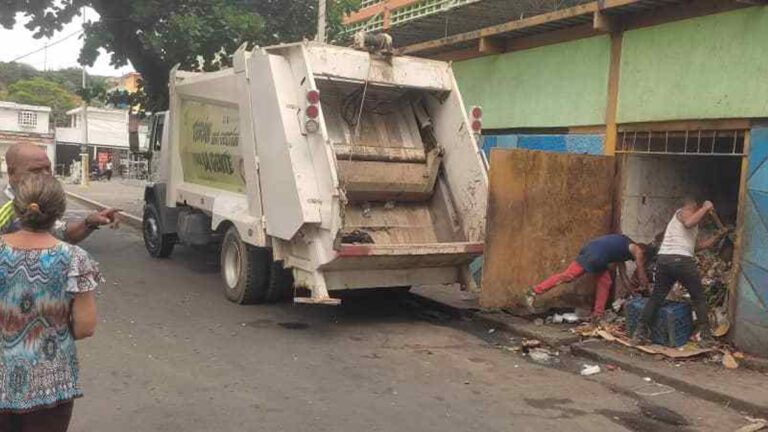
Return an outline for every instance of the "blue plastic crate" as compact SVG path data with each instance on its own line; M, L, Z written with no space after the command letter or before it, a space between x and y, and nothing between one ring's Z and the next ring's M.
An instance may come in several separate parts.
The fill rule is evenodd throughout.
M659 310L656 318L656 322L651 325L651 339L653 343L670 347L678 347L687 343L693 332L693 322L691 305L687 303L667 301ZM625 309L627 323L626 323L629 334L633 334L637 325L642 311L648 300L647 298L636 298L627 302Z

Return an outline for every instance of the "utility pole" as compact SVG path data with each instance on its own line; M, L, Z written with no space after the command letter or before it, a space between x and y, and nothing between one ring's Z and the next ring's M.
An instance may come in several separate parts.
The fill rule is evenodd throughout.
M318 42L325 43L326 41L326 8L327 0L319 0L318 11L318 26L316 39Z
M88 184L89 165L88 144L88 131L87 108L87 97L83 98L82 109L82 132L81 136L82 140L81 147L81 172L82 170L81 186L87 186ZM84 63L82 66L82 86L84 95L86 95L87 89L87 77L85 65ZM83 26L85 29L85 6L82 10L83 20Z

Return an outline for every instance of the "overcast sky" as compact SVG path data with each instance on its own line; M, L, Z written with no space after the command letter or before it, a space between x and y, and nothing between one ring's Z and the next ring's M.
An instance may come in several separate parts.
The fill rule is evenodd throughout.
M19 14L16 26L10 31L0 26L0 42L3 46L0 50L0 61L6 62L45 46L46 41L50 44L80 30L82 25L82 17L77 17L59 32L55 33L51 39L35 39L32 32L26 29L23 25L28 20ZM39 70L43 70L46 65L49 70L70 67L80 67L77 60L83 42L78 35L69 38L53 47L47 49L47 61L46 57L46 49L18 61L31 65ZM116 69L109 64L109 55L103 51L94 65L87 69L90 74L118 76L134 70L131 66ZM86 12L86 18L90 20L97 20L98 14L89 8Z

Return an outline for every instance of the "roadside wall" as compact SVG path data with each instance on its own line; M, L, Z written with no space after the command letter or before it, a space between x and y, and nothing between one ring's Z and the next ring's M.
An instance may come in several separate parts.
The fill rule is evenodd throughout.
M617 119L619 123L673 120L763 117L768 115L768 55L768 7L754 7L625 32L623 38Z
M610 40L608 36L601 36L527 50L473 59L454 63L454 72L463 96L466 106L479 105L484 108L483 127L489 129L528 127L548 127L604 124L605 118L605 106L607 95L607 81L610 57Z

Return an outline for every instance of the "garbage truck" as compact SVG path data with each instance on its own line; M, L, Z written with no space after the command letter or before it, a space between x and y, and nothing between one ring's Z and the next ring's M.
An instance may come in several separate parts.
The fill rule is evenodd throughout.
M389 51L363 50L307 41L270 47L240 48L233 56L231 68L213 72L186 72L174 67L169 78L169 111L154 115L149 130L156 181L146 187L144 196L143 235L147 252L155 258L168 258L177 244L218 251L225 296L240 304L268 302L291 298L297 303L339 304L335 291L409 286L473 284L467 265L483 252L488 181L477 141L478 121L470 122L449 63L396 55Z

